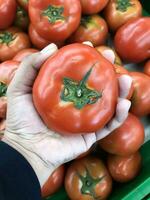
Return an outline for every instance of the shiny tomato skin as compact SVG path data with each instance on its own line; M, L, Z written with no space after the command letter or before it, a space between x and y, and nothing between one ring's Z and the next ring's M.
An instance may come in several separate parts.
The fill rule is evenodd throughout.
M37 49L31 48L27 48L29 49L24 49L18 52L13 59L14 60L20 62L22 62L25 57L31 55L31 54L39 52Z
M17 1L20 5L22 7L27 11L28 11L28 8L29 0L17 0Z
M63 164L62 166L61 166L55 170L44 185L41 190L42 194L42 197L47 197L55 193L63 184L65 172L65 168Z
M12 25L13 22L15 18L17 5L15 0L0 0L0 29L5 29Z
M3 61L10 60L21 50L27 48L29 48L31 44L28 36L26 33L22 32L17 28L16 27L12 27L4 31L0 31L0 34L2 38L3 36L3 40L0 41L0 61ZM5 37L6 33L8 35L7 42L5 38Z
M122 1L110 0L106 7L104 11L104 15L110 29L114 31L115 31L129 20L132 19L136 19L134 18L141 17L142 15L142 6L140 2L141 1L135 0L129 0L129 2L124 4L126 4L126 6L120 6L122 5Z
M6 126L6 120L5 119L1 119L0 122L0 140L1 140L4 134Z
M144 73L148 75L149 77L150 75L150 60L148 60L145 65L144 68Z
M92 15L90 16L83 16L81 20L80 26L77 29L71 36L68 40L70 43L74 43L76 42L81 43L85 41L89 41L92 42L93 45L96 46L104 44L107 38L108 34L108 29L107 24L103 18L98 15Z
M131 101L131 112L136 115L140 117L150 114L150 81L150 77L147 75L143 73L137 72L131 72L130 74L133 80L133 86L134 90L133 95Z
M112 155L110 154L107 159L107 163L108 169L113 179L118 182L123 182L121 183L127 182L133 179L137 176L139 172L141 167L141 163L142 159L140 154L139 152L135 152L137 153L128 156L124 156Z
M150 17L141 17L143 18L129 20L129 21L119 28L117 32L116 33L114 41L116 50L122 59L126 60L127 61L138 63L150 58Z
M99 12L104 9L104 8L107 4L109 0L79 0L81 1L82 11L83 14L95 14Z
M140 148L144 141L144 128L142 124L139 119L135 116L132 114L130 112L127 118L123 124L109 135L103 139L99 141L99 144L102 149L109 153L122 156L126 156L130 155L134 153Z
M86 157L72 162L70 166L67 171L65 178L65 188L70 199L73 200L85 200L102 199L106 199L109 195L112 189L112 180L107 169L106 168L104 164L100 159L93 157ZM90 188L90 185L88 188L88 184L92 184L96 179L98 183L94 186ZM82 178L87 178L87 182L86 180L85 183L86 184L82 184ZM85 187L86 188L88 189L86 191ZM93 179L91 182L91 178ZM84 187L81 186L83 185ZM83 188L83 193L82 191Z
M75 44L67 45L55 53L52 57L48 59L42 67L36 80L33 87L33 98L35 106L37 110L47 126L51 129L63 134L75 134L91 132L95 131L104 126L112 117L114 113L117 101L118 93L118 86L116 76L112 64L103 57L92 47L83 44L79 44ZM84 98L86 92L78 98L76 91L73 97L75 99L73 102L69 100L64 101L62 97L63 91L66 92L65 87L71 87L72 82L65 86L63 82L67 78L72 79L79 84L83 79L89 70L92 70L86 84L87 88L98 92L97 101L94 103L88 105L83 98ZM79 102L82 102L82 107L78 108ZM68 94L72 93L67 88ZM64 92L64 99L66 97ZM87 103L87 97L86 100Z
M80 0L38 0L40 1L34 0L30 0L29 3L29 15L31 22L36 29L39 34L45 39L53 42L62 41L66 39L76 30L79 25L81 16L81 7ZM53 11L54 13L55 15L53 15Z

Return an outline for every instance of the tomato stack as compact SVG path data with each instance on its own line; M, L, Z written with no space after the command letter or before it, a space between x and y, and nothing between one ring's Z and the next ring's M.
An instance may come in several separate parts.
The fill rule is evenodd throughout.
M33 88L33 98L35 106L40 115L48 127L62 134L82 134L90 132L94 132L104 127L114 115L118 96L118 83L117 78L124 74L131 76L133 80L132 86L127 97L131 102L131 108L128 116L123 124L109 135L98 142L97 149L98 155L93 155L93 148L87 153L92 155L85 155L81 158L69 163L65 174L64 166L59 167L52 175L42 189L42 193L43 197L51 195L55 192L63 185L63 180L69 198L73 200L81 200L106 199L112 191L113 185L113 180L117 182L126 182L133 179L139 172L141 165L141 158L139 150L144 141L144 128L139 118L150 114L150 17L142 17L142 6L139 0L37 0L9 0L0 2L0 121L0 139L5 129L5 124L7 105L7 88L24 58L39 51L51 43L55 43L60 49L53 57L48 59L43 65L35 82ZM103 52L106 50L114 51L115 60L113 65L103 57ZM128 71L123 63L137 65L141 72L137 72L132 69ZM54 84L42 97L45 86L49 82ZM80 43L89 41L93 44L94 48ZM101 151L105 151L105 158L101 159Z

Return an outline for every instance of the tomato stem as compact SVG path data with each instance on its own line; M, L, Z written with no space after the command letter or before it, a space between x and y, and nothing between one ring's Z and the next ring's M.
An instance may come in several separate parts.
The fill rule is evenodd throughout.
M65 17L63 16L64 8L65 7L58 7L49 5L46 10L43 11L42 15L48 17L49 22L53 24L54 23L59 20L60 20L64 21Z
M0 97L6 96L7 89L7 85L1 82L0 83Z
M6 43L7 45L12 41L15 39L15 38L12 33L6 31L2 33L0 33L0 43Z
M116 9L122 12L126 12L128 8L129 7L133 5L131 4L130 0L117 0L116 3Z
M78 109L82 109L85 105L89 104L93 104L97 102L100 97L101 99L102 95L102 94L95 90L91 89L89 89L86 85L86 84L91 73L93 69L93 67L90 67L92 68L88 71L80 82L78 82L72 79L65 77L64 76L63 82L64 86L63 90L61 94L61 100L68 102L73 102L75 107Z

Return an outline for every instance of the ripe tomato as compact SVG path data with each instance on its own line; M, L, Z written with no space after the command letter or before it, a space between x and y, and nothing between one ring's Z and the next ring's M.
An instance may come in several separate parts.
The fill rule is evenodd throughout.
M125 60L137 63L143 61L148 58L150 58L150 17L141 17L143 18L129 20L128 22L119 28L115 36L115 41L114 39L116 49L120 56Z
M81 1L82 11L83 14L95 14L99 12L103 9L104 9L104 8L107 4L109 0L79 0Z
M45 47L49 44L53 42L50 41L45 39L38 34L36 30L32 24L30 24L29 29L29 36L31 41L33 45L39 49L43 49ZM63 46L64 42L62 41L63 42L59 41L61 42L55 42L55 44L59 47Z
M16 9L17 5L15 0L0 0L0 29L5 29L9 27L13 22L15 18L16 13Z
M42 188L42 197L46 197L51 195L57 191L62 185L64 180L65 168L63 164L62 166L61 166L54 171L47 181Z
M28 11L28 6L29 0L17 0L17 1L20 5L22 7L27 11Z
M9 60L11 61L6 61L0 64L0 118L4 118L6 117L7 101L6 94L7 88L14 75L16 71L19 66L19 63L16 61Z
M123 0L125 1L119 0L110 0L105 9L104 12L105 17L110 29L112 29L114 31L116 30L121 26L126 23L129 19L132 19L143 16L142 15L142 6L140 2L141 1L135 0Z
M93 45L96 46L104 44L107 38L108 34L108 29L107 24L103 18L98 15L94 15L90 16L83 16L81 20L80 26L78 28L69 39L69 42L73 43L77 42L81 43L85 41L89 41L92 42Z
M0 122L0 140L1 140L4 134L4 133L6 126L6 120L4 119L3 118Z
M132 76L133 82L133 86L134 90L133 95L131 101L132 102L131 107L131 112L140 117L143 116L150 114L150 81L150 77L144 74L145 73L135 72L131 72L130 75Z
M116 52L115 49L108 47L110 46L105 46L103 45L101 46L97 46L96 49L98 52L102 54L105 50L112 50L114 52L115 56L115 60L114 64L118 65L122 65L122 62L119 56Z
M28 48L30 47L30 43L28 35L26 33L22 32L17 28L13 27L10 28L4 31L0 31L0 61L4 61L12 59L19 51L23 49Z
M13 59L14 60L20 62L22 62L25 57L34 53L38 52L38 50L37 49L29 48L28 49L24 49L18 52Z
M139 172L139 171L141 167L141 160L142 162L141 156L139 152L136 152L136 153L125 157L116 155L109 155L107 159L107 163L109 171L113 179L118 182L126 182L131 180L136 177Z
M150 75L150 60L148 60L145 65L144 68L144 73L148 75L149 77Z
M102 199L106 199L110 193L112 189L112 180L105 166L101 160L97 158L93 157L87 157L80 159L73 162L68 169L67 172L65 179L65 188L67 192L67 193L71 200L85 200Z
M62 41L66 39L76 30L79 25L81 16L81 8L80 1L78 0L52 0L54 1L48 0L38 0L40 1L34 0L30 0L29 3L29 14L31 22L34 26L39 34L45 39L52 41Z
M144 142L144 128L142 124L139 119L135 116L132 114L130 112L127 118L123 124L109 135L103 139L99 141L99 144L101 148L108 152L112 154L120 155L121 156L125 156L130 155L136 152Z
M27 13L22 7L18 6L17 5L17 9L15 21L14 25L21 29L25 31L28 29L29 23L29 18Z
M113 67L114 66L103 57L92 47L82 44L78 44L76 43L63 47L47 60L40 71L33 87L33 95L34 103L41 117L49 128L63 134L68 134L72 133L76 134L83 133L94 132L105 125L112 117L115 111L118 94L118 86L117 81Z

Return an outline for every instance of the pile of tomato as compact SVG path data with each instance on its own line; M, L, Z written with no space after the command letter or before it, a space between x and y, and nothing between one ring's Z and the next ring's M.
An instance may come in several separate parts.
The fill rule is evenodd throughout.
M42 189L42 196L46 197L56 192L64 183L66 191L70 199L75 200L85 200L106 199L112 191L114 182L126 182L131 180L138 175L142 164L142 160L139 150L144 141L144 128L139 118L150 114L150 17L146 17L142 16L142 6L139 0L27 0L6 0L0 2L0 121L0 139L4 132L7 107L7 88L14 76L22 61L26 56L39 51L51 43L55 43L60 49L53 57L48 59L41 69L33 87L33 98L35 106L44 121L48 127L62 134L75 134L93 132L104 127L114 114L118 95L118 85L117 78L124 74L131 76L133 81L130 93L127 97L131 102L131 108L128 116L123 125L101 140L96 145L96 157L93 152L93 148L80 157L65 166L60 166L51 176ZM112 50L115 55L115 61L114 66L101 55L106 50ZM126 69L124 63L130 63L138 65L141 72L132 71L131 72ZM48 82L54 83L53 87L45 93L44 99L41 94ZM93 44L94 48L83 44L84 41L89 41ZM103 150L106 154L105 159L100 158ZM50 107L46 106L46 101ZM63 104L59 103L63 100Z

